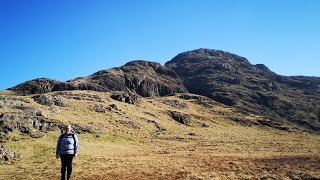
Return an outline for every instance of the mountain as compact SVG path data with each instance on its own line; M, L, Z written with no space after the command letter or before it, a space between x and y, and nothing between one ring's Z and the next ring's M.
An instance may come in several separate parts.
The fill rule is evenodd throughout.
M34 79L0 92L0 179L59 179L60 160L55 158L54 154L58 137L65 125L71 125L78 137L80 146L79 157L74 160L73 179L245 179L320 179L320 139L319 122L320 116L319 101L319 78L300 76L279 76L262 64L253 65L247 59L227 52L209 49L199 49L179 54L162 67L159 63L141 60L129 62L123 66L100 71L87 76L63 82L45 78Z
M183 80L185 86L191 94L192 93L206 96L214 100L230 106L233 106L245 113L249 112L261 115L268 116L272 121L293 123L316 131L320 131L320 98L319 94L320 90L320 78L297 76L290 77L278 75L270 70L263 64L252 65L247 59L234 54L222 51L209 49L196 49L198 50L189 51L179 54L164 65L175 71Z
M35 79L18 85L8 89L14 91L21 95L36 94L40 94L50 92L68 90L90 90L106 92L107 91L124 91L136 93L144 97L153 96L162 96L177 93L187 92L187 89L183 85L182 81L174 71L159 64L160 63L137 60L128 63L121 67L104 70L95 73L89 76L77 78L66 82L62 82L45 78Z
M10 89L22 95L35 94L67 90L90 90L106 92L107 91L123 91L137 94L144 97L161 96L169 95L175 93L180 93L189 92L194 94L203 95L223 104L234 107L239 111L246 114L251 113L264 116L274 123L283 124L288 123L316 131L320 131L320 79L316 77L294 76L284 76L278 75L262 64L253 65L246 58L224 51L209 49L199 49L185 52L179 54L163 66L158 63L154 62L139 60L130 62L120 67L100 71L85 77L81 77L65 82L56 81L44 78L28 81Z

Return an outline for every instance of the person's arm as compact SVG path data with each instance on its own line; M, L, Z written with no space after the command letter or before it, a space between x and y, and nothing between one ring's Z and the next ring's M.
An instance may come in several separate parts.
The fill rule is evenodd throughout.
M56 151L56 158L59 158L59 154L61 142L61 135L60 135L57 142Z
M75 140L74 144L74 148L75 158L78 154L79 144L78 139L76 135L74 135L74 140Z

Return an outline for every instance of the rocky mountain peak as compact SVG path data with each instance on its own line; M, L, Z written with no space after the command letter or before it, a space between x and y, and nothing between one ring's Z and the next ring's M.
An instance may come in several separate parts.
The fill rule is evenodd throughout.
M320 118L318 111L315 107L316 102L320 102L320 98L317 94L320 90L320 83L317 79L308 77L294 77L280 76L273 72L266 66L262 64L253 65L247 59L240 56L219 50L203 49L198 49L181 53L165 64L165 66L175 71L183 80L185 87L192 93L206 96L216 101L236 108L245 112L250 112L261 115L267 116L276 121L280 121L284 119L317 131L320 129L320 123L315 121L316 117ZM303 119L315 119L306 121Z
M143 73L139 75L145 75L149 73L157 73L158 75L169 76L173 78L175 78L180 79L176 72L172 70L161 65L160 63L156 62L147 61L141 60L137 60L126 63L124 66L120 67L120 69L124 72L129 72L133 74L135 73L133 71L137 71L136 73Z
M127 63L123 66L121 67L134 66L138 66L151 67L155 69L160 66L161 66L161 64L157 62L148 61L142 60L134 60L132 61L131 61Z
M255 71L257 70L246 58L227 52L219 50L207 49L196 49L198 50L189 51L179 54L171 60L165 64L165 66L177 72L180 77L185 78L192 77L197 74L201 73L210 74L220 72L226 74L243 74L249 72Z
M231 62L237 62L248 63L250 64L248 60L235 54L234 54L224 51L219 50L211 49L200 48L195 50L183 52L174 57L171 61L167 62L166 65L168 65L174 63L202 63L205 61L212 61Z

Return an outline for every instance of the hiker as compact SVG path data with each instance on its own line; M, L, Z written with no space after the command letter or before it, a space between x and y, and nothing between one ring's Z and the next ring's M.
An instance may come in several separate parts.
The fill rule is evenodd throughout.
M70 180L71 175L72 171L72 160L77 157L78 149L79 145L77 136L73 133L72 134L71 126L69 125L64 128L64 133L59 136L56 149L56 156L57 160L60 156L61 162L61 180L65 180L65 175L67 170L67 180Z

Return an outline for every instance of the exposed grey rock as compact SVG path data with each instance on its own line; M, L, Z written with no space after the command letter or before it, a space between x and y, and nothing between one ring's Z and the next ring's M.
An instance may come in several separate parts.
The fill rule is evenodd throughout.
M120 119L122 120L117 120L117 122L127 127L135 129L140 129L140 124L137 122L130 119Z
M110 97L115 100L116 100L130 104L135 104L138 100L138 96L136 94L130 93L119 92L119 93L112 94Z
M180 112L174 111L170 112L171 115L174 120L182 124L187 125L189 124L188 115Z
M17 154L16 153L11 151L7 149L6 149L4 145L1 145L0 148L0 164L9 164L13 161L21 159L21 155Z
M106 112L106 110L103 106L102 104L96 104L94 108L96 112L98 112L102 113Z
M166 131L166 128L165 128L157 123L156 121L152 120L147 120L148 123L153 124L154 124L157 129L156 133L157 132L161 132Z
M195 99L196 100L207 101L211 101L213 100L205 96L203 96L192 94L181 94L179 97L179 98L187 100Z
M179 92L187 92L187 91L178 75L172 70L163 66L158 63L140 60L130 62L119 68L114 68L97 72L89 76L81 78L81 77L65 82L56 81L51 79L43 78L31 80L11 88L10 89L21 95L36 94L41 94L49 92L71 90L79 90L108 91L125 91L138 94L145 97L154 96L162 96Z
M20 84L14 87L8 89L11 90L12 90L16 92L20 95L39 94L50 92L51 92L53 87L60 82L58 81L46 78L36 78L38 79L31 80Z
M209 125L205 123L204 124L203 122L202 127L209 127Z
M49 119L43 117L35 116L31 117L27 115L15 113L1 113L0 116L0 141L5 141L6 139L7 141L6 134L13 131L17 131L28 134L32 137L41 137L45 134L43 132L51 131L59 129L62 125L56 123Z
M180 109L184 109L188 107L187 104L184 103L177 100L169 100L165 99L167 100L161 100L162 103L172 107L175 108Z
M54 104L57 106L64 107L68 106L68 104L67 100L60 96L53 96Z
M67 100L63 98L64 97L58 95L54 95L42 94L43 95L39 95L33 96L34 100L40 104L48 106L56 105L57 106L64 107L68 106L68 104Z
M60 111L60 109L58 107L54 106L53 106L49 108L49 111L53 113L59 113Z
M24 113L25 114L28 116L46 116L46 114L40 110L36 108L32 107L21 106L17 106L17 109L21 109Z
M135 93L145 97L154 96L162 96L179 92L187 92L181 80L174 71L165 67L160 65L159 63L140 60L130 62L119 68L114 68L97 72L89 76L83 78L79 78L69 81L69 83L77 84L85 81L88 84L95 84L100 86L104 88L108 91L123 91Z
M260 119L256 121L262 125L272 127L277 129L286 131L290 131L290 128L289 128L283 124L279 123L280 122L275 122L269 119Z
M12 108L16 106L16 102L12 100L10 100L4 97L0 97L0 108Z
M118 110L118 108L116 104L111 104L110 107L115 110Z

